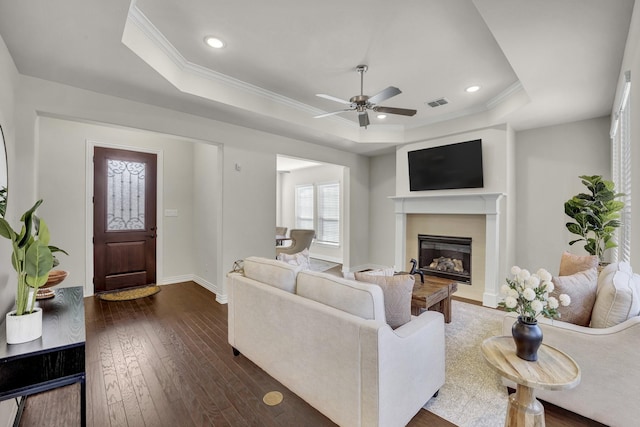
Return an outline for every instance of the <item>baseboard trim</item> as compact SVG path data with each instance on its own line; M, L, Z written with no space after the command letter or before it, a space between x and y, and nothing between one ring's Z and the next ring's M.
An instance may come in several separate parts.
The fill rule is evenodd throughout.
M194 275L192 274L188 274L184 275L168 277L165 277L159 285L167 285L186 282L191 281L195 281L194 279Z
M210 282L203 278L193 274L193 281L197 284L208 290L216 295L216 301L221 304L227 304L228 300L227 295L223 293L219 286L215 285L214 283Z

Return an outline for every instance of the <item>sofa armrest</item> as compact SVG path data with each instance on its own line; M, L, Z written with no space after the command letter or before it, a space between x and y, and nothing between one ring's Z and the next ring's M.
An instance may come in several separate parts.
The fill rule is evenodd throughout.
M443 386L445 379L445 354L444 317L440 312L426 311L419 316L413 317L411 321L394 330L386 324L377 329L378 341L378 359L376 364L369 360L370 366L363 366L364 369L378 369L378 385L363 384L364 390L379 387L380 420L378 425L385 426L397 425L398 419L403 419L405 426L416 413L415 408L420 408ZM362 392L365 400L366 393Z

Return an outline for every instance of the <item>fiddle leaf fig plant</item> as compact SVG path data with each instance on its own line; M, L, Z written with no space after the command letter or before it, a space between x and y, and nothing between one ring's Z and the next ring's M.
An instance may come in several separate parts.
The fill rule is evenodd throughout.
M589 254L598 256L600 262L604 262L604 251L618 246L613 238L616 230L621 225L620 218L620 212L625 206L624 202L616 199L623 196L623 193L616 193L614 183L604 179L598 175L590 176L584 175L579 177L590 193L580 193L568 200L564 205L565 213L575 221L566 223L567 230L581 237L568 243L572 245L581 241L585 242L584 248Z
M50 237L50 232L44 220L39 218L35 214L36 209L43 203L42 199L36 202L33 207L24 213L21 218L22 225L20 233L16 232L4 218L0 218L0 235L10 240L13 247L11 262L18 275L18 284L16 296L16 316L32 313L35 304L37 289L44 285L47 281L50 271L53 267L54 261L53 252L61 252L67 254L64 250L49 245Z

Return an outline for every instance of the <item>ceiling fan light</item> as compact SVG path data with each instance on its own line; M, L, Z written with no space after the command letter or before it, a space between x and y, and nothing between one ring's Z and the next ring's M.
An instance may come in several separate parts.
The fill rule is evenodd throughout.
M473 93L479 91L481 87L478 85L473 85L466 88L465 91L469 93Z
M206 36L204 39L205 44L210 47L217 49L224 48L225 44L222 40L216 37L212 36Z

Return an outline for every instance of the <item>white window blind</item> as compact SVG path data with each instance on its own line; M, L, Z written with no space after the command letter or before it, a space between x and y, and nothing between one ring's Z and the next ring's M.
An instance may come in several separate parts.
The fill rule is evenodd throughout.
M614 115L614 121L612 125L611 135L612 143L612 176L616 186L616 191L624 193L626 195L620 199L625 202L625 206L621 213L621 226L618 230L618 246L617 250L613 252L613 261L625 261L629 262L631 257L631 215L632 209L631 190L632 182L631 159L630 118L630 72L625 72L625 83L619 109Z
M318 198L318 202L317 241L325 243L336 244L340 244L340 187L339 183L332 183L328 184L317 185Z
M296 228L303 229L314 229L314 189L313 185L302 185L300 186L296 186L295 205L295 212L296 218L295 220Z

